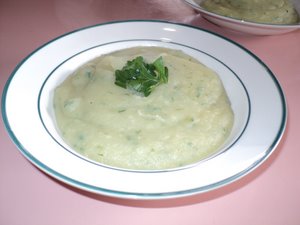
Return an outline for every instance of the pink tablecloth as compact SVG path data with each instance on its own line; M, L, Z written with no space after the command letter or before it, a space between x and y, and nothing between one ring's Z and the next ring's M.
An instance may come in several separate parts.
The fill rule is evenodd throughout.
M300 105L298 99L300 95L300 30L282 35L274 36L248 36L224 30L208 22L180 1L174 0L127 0L50 0L46 1L32 0L23 1L13 0L1 0L0 7L0 87L2 92L5 83L16 65L31 52L41 45L58 36L75 29L82 27L115 20L138 19L157 19L190 24L207 29L234 40L258 56L273 72L281 84L287 99L289 116L287 129L282 141L273 155L261 166L256 170L240 180L217 190L184 198L154 201L141 201L112 198L81 191L59 182L46 175L26 160L19 152L9 137L1 120L0 129L0 225L47 225L62 224L66 225L93 224L123 224L138 225L143 224L186 225L210 224L235 225L296 225L300 224L300 144L299 140L300 128Z

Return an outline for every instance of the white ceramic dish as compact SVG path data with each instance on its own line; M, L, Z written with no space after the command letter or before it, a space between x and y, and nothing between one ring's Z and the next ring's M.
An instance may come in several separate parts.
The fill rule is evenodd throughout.
M282 34L296 30L300 28L300 23L291 25L282 25L266 24L250 22L231 18L213 13L206 10L202 7L200 5L203 0L182 0L196 10L205 18L211 22L220 26L226 28L236 31L254 35L275 35ZM295 7L300 15L300 1L294 0L293 2Z
M64 35L47 43L31 54L18 65L7 82L2 97L2 111L4 122L10 136L24 156L35 165L50 175L68 184L82 189L100 194L124 198L149 199L169 198L190 195L209 191L230 183L246 175L267 159L276 147L282 136L286 125L287 116L285 98L278 82L270 70L253 54L234 42L205 30L185 25L159 21L124 21L97 25L81 29ZM198 164L182 169L167 171L144 172L138 171L126 171L103 166L84 158L77 154L65 144L58 134L53 121L52 100L53 88L74 70L83 63L99 55L123 48L141 46L159 46L180 49L196 58L216 71L222 80L230 98L235 115L235 123L232 135L221 154Z

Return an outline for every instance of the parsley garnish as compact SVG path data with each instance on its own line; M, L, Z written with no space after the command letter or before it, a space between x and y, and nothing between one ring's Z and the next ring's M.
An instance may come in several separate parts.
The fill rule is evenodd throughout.
M154 88L161 84L168 82L168 68L164 66L162 57L160 57L151 64L145 62L142 56L139 56L134 59L130 61L127 61L126 65L120 70L115 70L115 84L123 88L133 90L139 93L141 93L146 97L150 95Z

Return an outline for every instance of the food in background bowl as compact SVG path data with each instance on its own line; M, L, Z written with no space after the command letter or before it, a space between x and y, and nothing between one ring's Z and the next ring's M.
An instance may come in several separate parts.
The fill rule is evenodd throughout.
M275 24L295 24L299 23L299 16L292 3L288 0L203 0L200 4L203 8L209 11L220 15L242 20L247 21L260 23Z
M78 153L92 160L109 166L126 169L141 170L158 170L176 168L192 164L207 158L219 152L232 129L234 118L230 103L222 83L217 74L212 70L191 57L180 51L156 47L134 47L101 56L83 65L56 88L54 98L54 107L57 125L64 140ZM137 62L149 70L159 70L154 72L157 75L163 73L162 83L152 82L149 76L142 81L154 86L149 93L141 91L141 84L136 83L137 77L133 78L130 85L122 85L117 78L124 69L132 68L134 60L142 56L143 62ZM136 69L137 72L144 69Z

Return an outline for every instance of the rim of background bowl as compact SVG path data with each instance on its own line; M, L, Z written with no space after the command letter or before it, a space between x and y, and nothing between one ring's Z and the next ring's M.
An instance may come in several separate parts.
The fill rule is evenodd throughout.
M300 30L300 21L296 24L277 24L263 23L259 23L243 20L238 19L230 17L225 16L208 11L192 0L184 0L185 2L193 8L197 10L201 13L208 16L215 18L215 19L224 20L231 23L253 27L279 29L283 29L281 28L288 29L295 29L299 28ZM298 11L297 9L298 14L300 14Z

